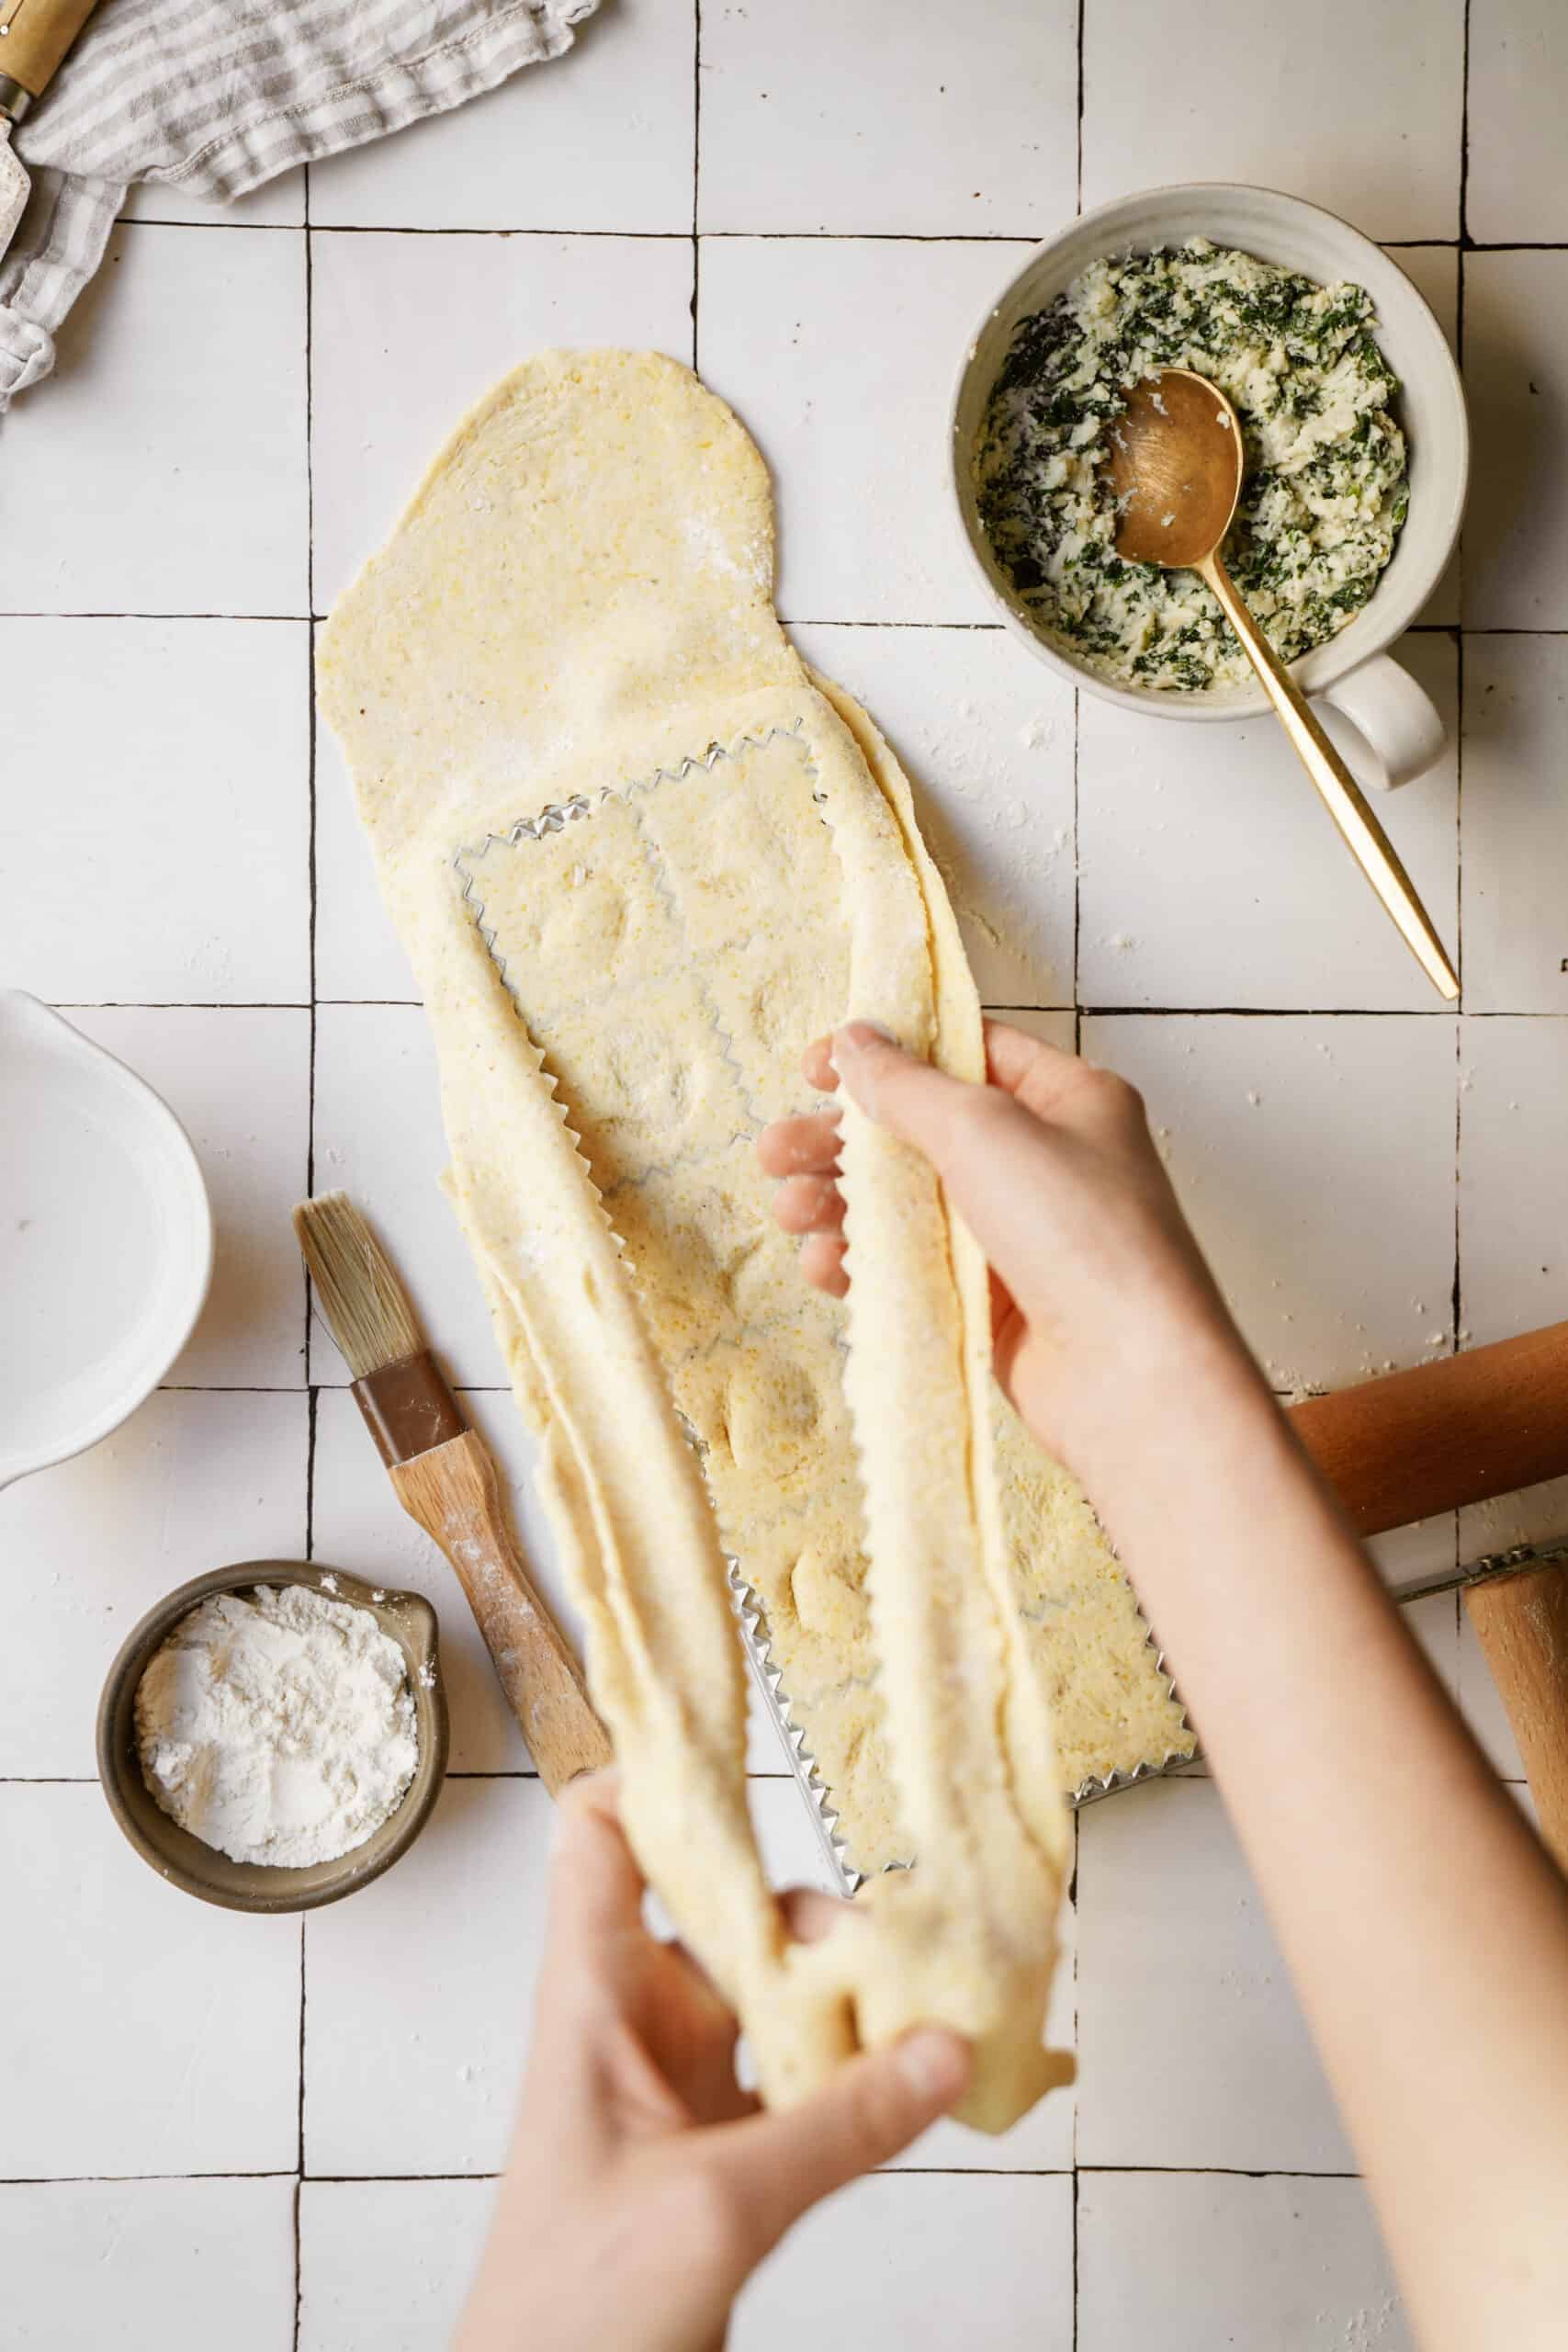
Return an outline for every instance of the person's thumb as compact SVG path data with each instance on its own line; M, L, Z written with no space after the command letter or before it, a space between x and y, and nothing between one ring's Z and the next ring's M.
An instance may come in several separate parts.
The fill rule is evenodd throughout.
M721 2129L710 2136L710 2151L719 2163L746 2222L751 2260L758 2260L808 2208L829 2193L894 2156L953 2106L966 2086L972 2067L968 2044L945 2027L919 2027L885 2048L847 2060L823 2089L791 2109L766 2113Z
M976 1091L909 1053L870 1022L853 1020L835 1032L830 1042L830 1059L841 1083L859 1108L871 1119L937 1162Z

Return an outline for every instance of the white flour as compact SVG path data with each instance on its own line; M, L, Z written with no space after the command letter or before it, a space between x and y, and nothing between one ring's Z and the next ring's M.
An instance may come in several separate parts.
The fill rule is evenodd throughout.
M138 1747L144 1780L162 1810L206 1843L237 1860L297 1868L336 1859L364 1842L396 1810L418 1762L415 1715L402 1652L370 1612L301 1586L259 1587L249 1596L220 1594L199 1604L168 1636L141 1676L136 1700Z

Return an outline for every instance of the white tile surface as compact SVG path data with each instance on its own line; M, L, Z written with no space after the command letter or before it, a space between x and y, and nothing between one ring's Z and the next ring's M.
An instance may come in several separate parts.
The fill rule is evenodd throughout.
M1462 1323L1476 1345L1568 1317L1568 1238L1563 1220L1563 1170L1568 1164L1568 1021L1496 1018L1463 1021L1461 1030L1461 1249Z
M165 1377L171 1387L292 1387L304 1384L305 1282L289 1212L306 1189L310 1118L310 1021L307 1008L118 1007L74 1012L73 1024L124 1061L156 1089L185 1125L198 1155L214 1216L215 1255L211 1288L194 1335Z
M509 2138L542 1938L553 1804L538 1781L449 1780L422 1837L391 1871L347 1902L310 1914L306 1925L305 2148L307 2171L315 2175L482 2174L500 2170Z
M9 2019L6 2096L0 2111L0 2178L64 2176L293 2171L298 2152L299 1921L247 1917L202 1903L165 1884L124 1839L96 1781L73 1785L0 1783L0 1843L10 1876L7 1929L0 1944L0 2014Z
M411 1291L423 1328L450 1376L468 1386L506 1386L506 1373L493 1336L479 1281L439 1181L447 1161L433 1044L422 1011L415 1006L325 1005L318 1012L315 1069L315 1185L318 1193L346 1188L374 1221ZM318 1318L310 1334L310 1377L318 1383L346 1385L349 1374Z
M1028 248L1004 242L956 244L859 239L756 239L705 238L700 254L699 364L705 379L739 410L769 461L780 510L780 610L787 621L987 622L992 615L949 510L947 408L956 358Z
M369 2182L304 2182L299 2198L300 2294L298 2352L436 2352L452 2338L483 2243L494 2194L492 2184L478 2180L403 2180Z
M306 1396L164 1392L155 1395L118 1431L87 1453L17 1483L0 1496L0 1556L5 1559L10 1636L0 1647L0 1778L90 1777L96 1772L95 1722L100 1687L118 1649L141 1616L179 1583L216 1566L251 1558L301 1558L305 1549L308 1415Z
M5 2276L9 2341L29 2352L81 2352L88 2345L112 2342L119 2352L210 2352L219 2311L225 2352L282 2352L290 2341L294 2312L293 2179L73 2181L0 2186L0 2276Z
M691 356L692 244L689 238L440 236L336 233L312 231L312 469L316 608L327 611L367 557L386 540L440 447L494 381L542 346L608 345L657 347L688 362Z
M1074 691L1021 655L1002 630L806 627L794 631L799 650L811 665L854 694L891 743L914 788L922 831L947 883L983 1001L1024 1006L1065 1005L1073 1000Z
M1568 833L1562 821L1562 780L1568 764L1568 639L1539 636L1471 637L1466 639L1462 858L1465 1007L1468 1012L1568 1012Z
M1185 1207L1247 1339L1280 1389L1337 1386L1416 1361L1450 1343L1453 1267L1455 1022L1445 1014L1345 1016L1085 1017L1083 1052L1119 1071L1141 1088Z
M1413 2344L1364 2189L1358 2181L1301 2178L1258 2179L1136 2174L1085 2176L1078 2202L1079 2352L1126 2352L1157 2345L1162 2352L1215 2352L1220 2346L1254 2346L1279 2352L1408 2352Z
M730 2339L732 2352L795 2352L807 2342L818 2352L863 2352L870 2345L899 2347L899 2352L947 2352L964 2343L984 2344L987 2352L1068 2352L1072 2343L1072 2183L1061 2176L994 2178L878 2175L856 2184L809 2214L756 2275L739 2301Z
M952 14L934 0L866 0L848 10L830 0L805 0L787 10L728 4L703 13L700 225L706 232L1046 235L1071 218L1077 205L1077 15L1070 0L1002 0L966 14L959 40Z
M0 870L8 877L4 919L6 978L60 1003L309 1001L309 674L302 623L0 617L0 656L7 679L6 786L0 797ZM9 539L0 542L0 575L8 570Z
M1461 1513L1461 1557L1469 1562L1524 1543L1547 1543L1568 1539L1568 1476L1541 1484L1525 1492L1468 1509ZM1458 1696L1467 1718L1498 1772L1511 1780L1522 1780L1523 1769L1513 1733L1466 1608L1459 1611L1458 1662Z
M1079 997L1098 1006L1390 1009L1426 1012L1437 998L1348 854L1280 727L1271 718L1202 729L1127 711L1086 693L1079 707L1078 831L1080 865ZM1457 650L1450 637L1419 635L1404 639L1398 659L1436 700L1451 739L1440 766L1416 784L1377 798L1376 809L1450 952L1458 953Z
M1073 1012L1066 1011L1032 1011L1011 1008L997 1010L997 1017L1055 1046L1060 1051L1072 1052L1077 1049L1076 1035L1077 1018Z
M316 985L321 999L416 1001L419 995L414 977L380 896L369 844L359 821L346 765L324 718L318 725L316 738Z
M21 399L6 421L6 525L0 548L0 610L10 612L299 614L306 610L305 262L302 240L268 230L200 233L183 228L132 224L114 231L100 272L57 338L59 363L46 396Z
M1205 12L1201 40L1172 40L1162 0L1086 0L1084 56L1083 204L1088 209L1132 190L1213 178L1257 183L1320 202L1381 240L1453 238L1458 231L1464 10L1461 0L1381 0L1373 40L1360 0L1319 0L1309 41L1277 17L1261 21L1245 0L1218 0Z
M694 18L692 10L658 0L615 0L577 28L574 50L539 68L525 69L497 90L407 130L311 166L310 214L313 224L421 229L691 232L693 200Z
M1568 182L1564 176L1562 141L1562 92L1568 85L1568 17L1557 0L1492 0L1471 15L1468 48L1469 168L1466 216L1471 235L1482 243L1568 241Z
M1568 401L1568 252L1475 252L1463 256L1465 379L1472 431L1472 462L1462 551L1464 620L1469 628L1561 629L1568 626L1568 484L1556 462Z
M1194 1779L1154 1782L1083 1809L1078 1822L1078 2162L1088 2165L1348 2171L1355 2168L1277 1946L1213 1781Z

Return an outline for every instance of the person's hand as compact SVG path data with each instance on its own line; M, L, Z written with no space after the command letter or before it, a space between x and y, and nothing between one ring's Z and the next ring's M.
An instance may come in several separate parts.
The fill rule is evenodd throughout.
M656 1939L642 1920L644 1882L619 1825L613 1771L576 1782L563 1799L533 2040L513 2153L459 2343L459 2352L705 2352L722 2344L731 2303L751 2269L818 2199L896 2154L959 2098L969 2075L964 2041L946 2029L919 2029L880 2051L849 2059L824 2090L785 2112L763 2112L735 2079L737 2022L710 1983L682 1948ZM786 1919L802 1941L856 1928L829 1899L800 1892L785 1899Z
M1167 1385L1218 1368L1250 1384L1256 1376L1175 1198L1135 1090L1112 1074L1001 1023L987 1023L987 1085L966 1085L906 1053L868 1023L853 1023L807 1049L803 1065L809 1081L825 1091L842 1082L863 1112L926 1155L991 1264L997 1375L1028 1427L1087 1481L1138 1430L1132 1408ZM847 1289L837 1111L776 1122L758 1140L762 1167L781 1182L773 1210L784 1230L806 1237L801 1261L807 1280L839 1295Z

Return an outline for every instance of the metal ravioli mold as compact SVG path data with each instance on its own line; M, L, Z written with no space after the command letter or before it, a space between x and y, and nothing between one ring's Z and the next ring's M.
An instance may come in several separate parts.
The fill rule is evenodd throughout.
M735 1556L725 1555L731 1601L762 1703L784 1750L793 1775L804 1797L837 1885L845 1896L853 1896L869 1876L854 1862L833 1795L807 1746L805 1724L797 1721L779 1668L773 1660L765 1606L760 1594L749 1584ZM1073 1810L1152 1779L1181 1776L1201 1755L1196 1745L1190 1750L1171 1753L1161 1762L1144 1762L1100 1776L1089 1776L1066 1795ZM887 1863L886 1869L913 1868L913 1857ZM1164 1672L1163 1653L1156 1652L1158 1668Z
M868 1877L853 1860L836 1801L807 1743L807 1732L784 1687L783 1669L774 1661L765 1606L734 1555L724 1555L729 1594L743 1647L762 1702L809 1813L835 1884L845 1896L852 1896ZM461 884L461 901L521 1019L523 1007L478 888L475 868L495 846L516 847L588 820L604 804L682 781L694 771L706 770L747 749L761 749L779 737L801 734L799 724L793 728L773 727L757 733L744 733L731 744L711 743L705 751L619 786L604 786L592 796L581 793L457 850L451 862ZM1075 1808L1154 1778L1177 1776L1197 1758L1197 1748L1087 1779L1066 1795ZM609 1223L599 1186L580 1150L579 1162ZM689 1424L685 1432L701 1466L704 1448ZM635 1291L636 1276L618 1235L614 1236ZM913 1868L913 1857L886 1863L886 1869ZM1164 1671L1163 1654L1156 1654L1156 1664Z

